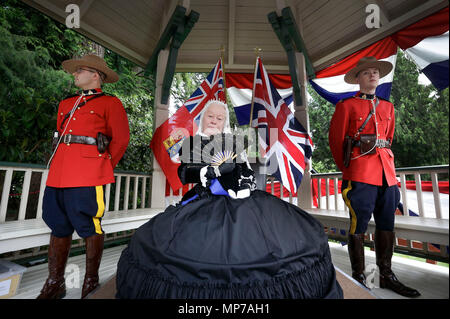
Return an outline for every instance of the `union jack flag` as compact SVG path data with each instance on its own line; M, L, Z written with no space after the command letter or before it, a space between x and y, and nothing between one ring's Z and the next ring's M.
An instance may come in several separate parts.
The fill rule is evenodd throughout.
M195 121L198 126L201 111L206 103L207 102L212 99L218 99L224 101L226 101L224 90L222 60L220 59L216 65L206 78L197 89L184 104L184 105L191 114Z
M185 138L196 133L199 123L200 114L205 104L212 99L219 99L226 102L225 97L223 81L223 72L222 62L221 58L207 77L185 103L172 116L155 130L150 146L158 163L163 171L171 187L175 191L183 186L177 174L179 163L177 163L178 153Z
M313 149L313 143L310 137L304 128L298 121L292 113L271 82L259 56L256 64L253 91L253 102L252 127L258 127L258 136L261 154L266 160L266 166L271 170L266 172L273 176L283 184L292 194L296 193L297 189L301 182L304 172L305 166L311 157Z

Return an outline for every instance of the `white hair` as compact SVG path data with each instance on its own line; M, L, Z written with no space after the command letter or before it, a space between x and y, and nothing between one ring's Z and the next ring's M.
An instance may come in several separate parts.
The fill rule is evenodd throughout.
M199 129L198 127L197 135L207 136L203 132L202 121L203 123L203 117L207 110L212 104L216 104L221 105L224 109L226 118L224 122L224 126L222 132L223 133L231 133L231 129L229 119L229 112L227 104L220 100L214 99L212 99L207 102L204 107L202 111L201 110Z

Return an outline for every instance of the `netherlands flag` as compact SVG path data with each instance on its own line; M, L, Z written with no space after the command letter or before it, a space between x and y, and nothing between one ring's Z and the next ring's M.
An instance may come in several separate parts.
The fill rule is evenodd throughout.
M249 125L250 119L251 105L254 75L253 73L226 73L226 82L227 92L233 106L239 125ZM271 82L275 87L281 97L286 103L290 109L292 109L293 103L292 85L290 75L273 74L269 74L269 78Z
M379 85L376 90L376 95L389 100L393 80L397 54L397 44L389 37L373 44L345 58L339 62L323 70L316 73L316 78L309 82L317 92L324 98L335 105L339 100L353 96L359 91L359 85L349 84L344 81L345 74L351 69L355 67L360 59L367 56L372 56L379 60L391 62L394 67L391 72L380 80Z
M405 53L414 61L418 68L422 71L438 90L442 90L449 86L449 9L448 7L394 34L392 38Z

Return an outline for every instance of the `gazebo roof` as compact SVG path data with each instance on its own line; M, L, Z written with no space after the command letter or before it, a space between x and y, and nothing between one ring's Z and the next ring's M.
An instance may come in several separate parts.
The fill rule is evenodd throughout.
M22 1L64 24L68 14L65 10L68 4L79 4L81 20L80 28L76 30L93 40L131 60L143 67L147 65L169 20L177 5L182 5L187 8L186 15L193 11L200 14L197 22L179 49L176 70L194 72L209 71L220 55L220 48L224 46L224 61L227 72L251 72L254 66L255 47L261 48L261 56L267 69L273 72L288 73L287 56L268 19L268 14L275 11L281 17L281 9L287 6L291 8L311 62L316 71L331 65L340 59L417 21L447 6L449 1L435 0L288 0L188 0L181 1L168 0L24 0ZM365 22L370 12L366 12L367 4L376 4L380 10L381 28L367 29Z

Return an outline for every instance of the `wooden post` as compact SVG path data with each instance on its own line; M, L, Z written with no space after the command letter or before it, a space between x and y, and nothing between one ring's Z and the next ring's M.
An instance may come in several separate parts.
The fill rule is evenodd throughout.
M161 96L163 88L163 81L168 60L169 54L169 50L161 50L158 56L157 63L156 81L155 85L156 89L155 91L154 124L154 131L163 123L168 119L169 112L168 109L168 104L161 104ZM161 168L153 154L152 158L153 166L152 178L151 195L151 208L165 209L165 188L166 178Z
M308 112L306 87L307 83L307 76L305 59L303 53L297 52L295 53L298 75L297 73L298 85L299 85L302 98L301 99L303 105L297 105L294 102L294 115L296 118L303 126L308 133L310 133L309 117ZM309 209L313 207L312 192L312 183L310 169L312 163L312 159L311 157L309 164L306 164L305 169L301 183L297 193L298 202L298 206L304 209Z

